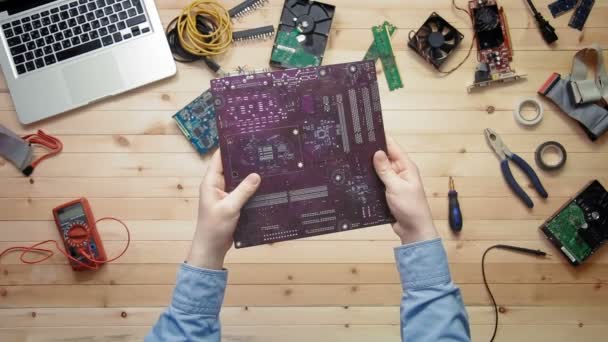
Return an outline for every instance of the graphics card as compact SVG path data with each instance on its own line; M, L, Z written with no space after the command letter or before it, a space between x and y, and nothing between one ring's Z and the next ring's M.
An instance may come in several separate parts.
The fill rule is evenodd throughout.
M518 80L526 76L521 74L517 74L515 70L511 68L510 64L513 54L506 18L502 7L498 7L496 0L469 0L469 12L471 16L477 38L478 56L479 63L475 72L475 83L468 87L469 92L476 88L488 86L492 84Z

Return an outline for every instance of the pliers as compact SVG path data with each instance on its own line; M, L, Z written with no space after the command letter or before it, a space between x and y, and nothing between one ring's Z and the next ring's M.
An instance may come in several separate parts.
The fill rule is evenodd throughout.
M536 190L543 198L547 198L548 194L541 182L537 174L527 162L516 154L512 153L506 146L494 130L487 128L484 131L487 141L501 160L501 169L504 177L509 186L521 200L525 203L528 208L533 208L534 204L531 199L517 182L514 177L509 166L509 160L512 160L528 177Z

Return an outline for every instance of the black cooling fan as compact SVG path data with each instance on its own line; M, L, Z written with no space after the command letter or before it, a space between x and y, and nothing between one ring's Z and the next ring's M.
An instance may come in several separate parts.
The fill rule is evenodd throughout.
M434 66L438 69L444 63L447 58L456 48L460 43L464 37L461 33L444 19L434 12L430 16L415 34L409 38L408 46L414 50Z

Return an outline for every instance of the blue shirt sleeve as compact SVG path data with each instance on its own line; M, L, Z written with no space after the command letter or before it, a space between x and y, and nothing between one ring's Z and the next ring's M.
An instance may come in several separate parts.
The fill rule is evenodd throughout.
M170 306L161 315L159 319L145 339L146 342L165 341L188 341L221 342L221 328L219 320L219 315L222 304L227 282L227 270L220 271L197 268L186 264L182 264L177 276L177 281Z
M402 283L403 295L401 306L401 335L402 341L428 342L445 341L470 341L470 331L467 313L464 306L460 291L454 284L451 279L446 253L440 239L436 239L405 245L395 248L395 256Z

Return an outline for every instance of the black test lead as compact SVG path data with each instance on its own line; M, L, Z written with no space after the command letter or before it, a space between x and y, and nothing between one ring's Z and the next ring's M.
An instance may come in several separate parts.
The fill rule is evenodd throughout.
M462 215L460 207L458 200L458 194L455 189L454 181L452 177L449 177L449 190L448 194L449 204L449 224L451 229L455 232L459 232L462 230L463 222Z

